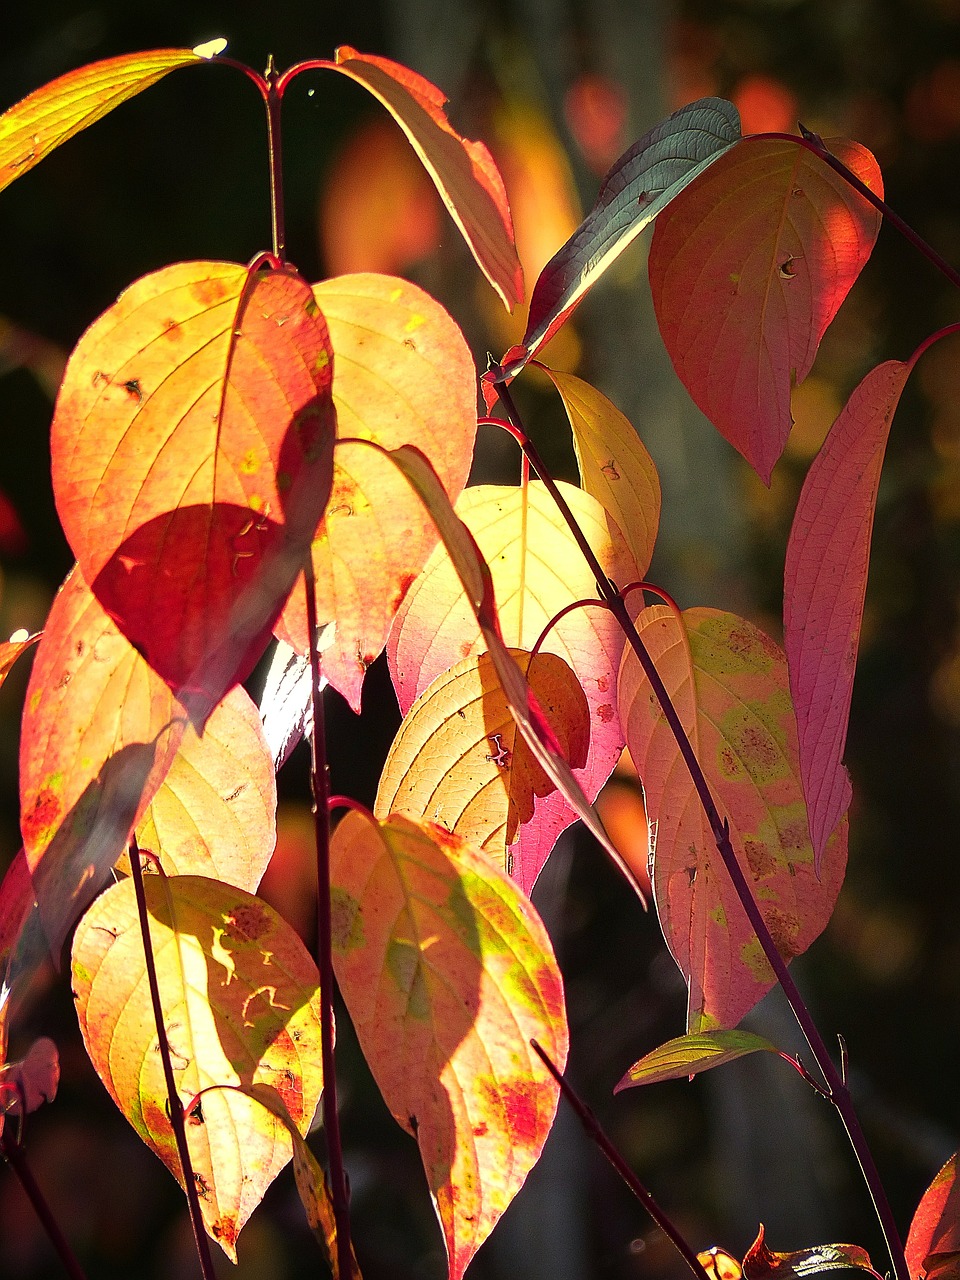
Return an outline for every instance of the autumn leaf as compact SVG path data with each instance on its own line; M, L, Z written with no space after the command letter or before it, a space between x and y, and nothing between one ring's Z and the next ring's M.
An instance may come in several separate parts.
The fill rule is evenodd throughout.
M683 1036L670 1040L642 1058L630 1068L615 1088L614 1093L633 1086L689 1077L758 1051L777 1052L776 1046L764 1038L746 1031L736 1030L713 1030Z
M438 88L417 73L389 59L361 53L348 46L337 48L334 61L319 64L347 75L374 95L400 125L434 182L443 201L457 225L481 270L501 297L509 310L523 298L523 278L516 252L512 222L502 178L485 144L460 137L450 126L445 112L446 98Z
M23 638L13 639L0 643L0 687L3 684L19 657L40 640L40 633L29 635L22 633Z
M187 720L169 689L108 617L75 567L64 583L54 602L36 654L26 695L20 746L20 790L21 824L26 860L52 952L56 957L69 927L102 886L173 759Z
M179 695L200 725L229 687L247 675L262 652L316 530L330 488L335 419L331 396L332 354L326 326L308 286L290 269L263 270L207 261L174 265L137 281L86 331L71 356L55 410L51 443L55 497L65 532L92 589L119 626Z
M500 631L506 645L530 651L553 616L579 599L597 599L596 582L562 516L543 485L537 482L524 487L478 486L465 490L455 507L489 566ZM465 656L477 654L488 646L449 555L439 547L409 591L388 641L388 661L402 711L406 711L438 675ZM613 695L624 641L620 627L599 603L574 610L561 618L545 637L542 648L564 658L586 693L592 735L586 765L576 775L589 801L594 798L618 760L624 742ZM571 485L559 486L608 577L625 585L640 574L617 526L595 499ZM535 816L522 831L519 848L514 851L514 872L522 888L529 893L561 831L578 816L559 794L537 802Z
M58 146L107 114L117 106L154 84L174 70L208 60L212 53L203 50L164 49L155 51L124 55L93 63L61 76L32 93L0 116L0 191L25 173Z
M141 850L155 854L167 875L201 874L254 893L270 860L276 840L276 786L273 762L265 741L258 710L244 689L238 686L231 690L208 718L202 737L189 725L177 753L137 827L136 836Z
M786 961L803 952L827 925L842 881L846 857L847 823L842 822L826 848L820 876L816 874L799 774L797 734L783 652L755 626L734 615L708 609L684 610L682 623L666 605L644 609L637 622L638 631L661 676L702 767L720 813L730 823L730 838L776 946ZM734 1027L774 983L774 977L720 858L712 832L673 735L631 649L626 651L620 675L620 709L629 749L643 784L654 849L654 894L665 939L689 986L687 1032Z
M319 980L315 965L294 930L266 903L236 888L197 876L151 876L144 882L165 1027L178 1095L184 1107L211 1085L266 1083L277 1090L302 1134L312 1123L321 1094ZM73 942L72 981L84 1044L106 1088L139 1135L177 1177L181 1178L151 1003L132 880L124 880L105 891L80 922ZM206 1229L234 1262L237 1235L273 1180L291 1158L291 1142L284 1125L250 1098L222 1089L206 1094L186 1118L187 1141Z
M519 734L489 654L463 660L440 675L414 703L399 728L383 768L374 811L379 818L399 811L437 823L484 851L511 873L513 856L506 849L516 841L520 824L531 821L536 799L557 790ZM542 652L532 659L526 651L511 648L510 653L522 671L552 727L568 761L574 769L585 764L590 733L587 703L581 686L567 664L556 655Z
M738 449L767 484L791 428L790 393L811 369L821 338L873 249L881 215L800 141L755 137L727 152L676 199L669 218L657 223L650 251L649 278L660 331L675 368L694 401L716 428ZM877 194L882 195L882 178L872 154L858 144L835 138L825 145Z
M367 1060L387 1104L399 1124L416 1137L446 1242L451 1280L458 1280L537 1160L555 1115L559 1089L529 1045L535 1037L562 1071L568 1049L561 977L545 930L531 904L509 878L478 851L443 828L394 815L382 823L351 811L336 829L331 844L334 961L338 982Z
M460 330L442 307L416 286L389 276L358 275L329 280L315 287L315 295L327 321L336 358L333 393L338 419L338 439L370 439L389 449L405 444L414 444L428 455L453 501L467 480L476 433L476 375L472 357ZM323 673L358 712L365 669L380 654L400 601L437 541L436 529L424 507L388 459L361 444L337 444L333 487L326 513L312 545L319 622L334 624L332 636L325 638L322 659ZM303 587L298 585L289 599L276 633L302 655L309 651Z
M764 1241L764 1228L761 1224L757 1238L744 1257L743 1274L746 1280L804 1280L812 1276L835 1270L861 1269L882 1280L871 1264L868 1253L859 1246L847 1244L825 1244L785 1253L770 1252Z
M927 1276L932 1280L956 1280L960 1272L960 1193L956 1180L956 1155L952 1155L940 1170L922 1197L911 1223L905 1249L907 1265L914 1280Z

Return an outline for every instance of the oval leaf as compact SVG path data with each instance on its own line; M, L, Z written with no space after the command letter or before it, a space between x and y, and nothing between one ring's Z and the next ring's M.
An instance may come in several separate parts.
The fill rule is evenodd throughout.
M144 881L165 1026L178 1094L185 1108L201 1091L214 1085L263 1083L276 1087L302 1134L311 1126L321 1093L319 980L315 965L294 930L264 901L206 878L147 876ZM150 997L133 885L129 879L109 888L83 918L74 937L72 977L82 1035L92 1062L115 1102L143 1139L179 1180L180 1172ZM187 1118L186 1134L206 1229L234 1262L237 1235L275 1177L291 1158L291 1141L283 1124L257 1103L237 1093L220 1090L205 1095Z
M55 411L52 433L53 479L59 514L85 576L108 613L202 721L228 688L247 674L259 656L303 561L329 493L335 421L331 395L332 355L327 329L309 287L290 269L261 270L208 261L174 265L137 281L86 331L70 359Z
M631 1067L615 1088L614 1092L636 1085L641 1085L674 1079L683 1079L758 1051L778 1052L776 1046L760 1036L742 1030L714 1030L674 1038L645 1056Z
M791 428L790 392L807 375L825 331L873 249L881 215L803 143L756 136L724 155L676 200L669 219L658 221L650 250L649 277L659 328L675 369L699 408L767 483ZM879 196L883 179L872 155L859 144L833 139L827 146Z
M340 822L331 844L336 976L371 1070L394 1117L417 1140L446 1241L451 1280L457 1280L515 1195L539 1155L553 1121L560 1091L529 1044L536 1037L562 1071L568 1042L561 977L545 930L529 900L484 855L442 828L394 815L382 824L352 811Z
M783 652L755 626L733 615L709 609L685 610L682 624L670 608L659 606L642 610L636 629L658 669L702 767L722 817L729 820L731 839L775 943L786 960L803 952L827 925L842 881L846 857L847 823L842 823L827 846L819 879L815 871L799 774L797 734ZM687 1028L690 1033L735 1026L773 984L774 978L717 851L715 842L673 735L631 649L626 650L620 676L620 707L629 749L643 783L654 848L653 890L665 939L689 985Z
M912 1220L905 1248L906 1258L911 1276L917 1280L926 1275L932 1280L956 1280L960 1272L960 1192L956 1178L956 1153L943 1166L925 1192Z
M881 1279L872 1266L868 1253L859 1246L844 1244L827 1244L785 1253L772 1252L766 1246L764 1240L764 1228L761 1223L757 1238L743 1259L743 1275L746 1280L801 1280L825 1272L849 1268L862 1269Z
M384 105L403 130L432 179L479 266L510 311L523 297L523 276L516 250L512 221L503 180L485 144L464 139L451 128L445 112L446 98L438 88L415 72L391 60L358 52L347 45L336 49L335 62L322 63L361 84Z

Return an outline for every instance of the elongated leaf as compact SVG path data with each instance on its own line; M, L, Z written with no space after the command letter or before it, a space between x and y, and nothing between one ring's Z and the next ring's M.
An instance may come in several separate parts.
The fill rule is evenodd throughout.
M544 268L534 288L522 349L506 367L512 375L553 335L596 280L663 209L695 178L740 139L739 117L734 105L720 98L706 98L685 106L649 131L616 161L603 180L596 202L580 227Z
M955 1280L960 1273L960 1189L957 1185L956 1174L957 1162L954 1154L940 1170L924 1194L912 1220L905 1249L907 1263L912 1277L917 1280L926 1275L932 1280Z
M334 910L334 959L338 981L370 1068L395 1119L417 1139L446 1242L451 1280L457 1280L516 1193L541 1152L556 1110L559 1089L529 1045L535 1037L562 1069L567 1054L567 1032L561 979L545 929L531 904L511 880L481 853L441 827L395 815L382 824L351 811L335 831L330 849Z
M347 45L336 49L336 61L322 64L341 72L362 85L384 105L403 130L416 151L477 262L510 311L523 297L523 278L515 246L513 228L503 180L485 144L464 139L451 128L445 113L446 98L441 91L419 74L386 58L360 53Z
M500 633L508 646L531 650L549 621L562 609L580 599L597 599L596 583L567 526L544 486L538 482L522 487L479 486L465 490L455 508L488 563L497 604ZM439 547L410 591L388 641L388 663L404 713L438 675L466 655L479 653L490 644L461 586L450 556ZM597 604L567 613L547 635L542 649L558 654L571 667L586 695L592 725L587 763L576 777L591 802L618 760L624 741L613 695L624 639L611 615ZM617 526L594 498L572 486L560 487L607 575L624 586L640 574ZM534 819L522 830L519 847L513 851L514 873L525 892L530 891L560 832L576 818L575 809L556 794L537 802Z
M659 524L661 493L658 473L653 461L629 420L598 390L572 374L558 372L540 365L553 381L562 398L572 428L575 450L583 488L608 511L622 531L635 561L639 579L645 575L652 557Z
M679 377L700 409L767 482L792 426L790 392L807 375L826 329L873 249L881 215L818 157L798 142L756 137L727 153L678 198L668 219L658 223L650 250L649 279L661 334ZM858 144L832 139L828 147L877 194L882 194L882 178L873 156Z
M332 355L326 325L308 286L290 269L260 270L210 261L174 265L137 281L87 331L71 356L51 428L54 489L64 530L95 593L119 626L190 707L194 721L201 723L230 686L247 674L262 651L316 530L331 483L335 415L331 399Z
M789 694L785 656L779 648L752 624L733 615L707 609L685 610L682 624L666 605L644 609L636 625L691 741L722 816L729 820L731 840L773 939L786 960L804 951L826 926L842 882L846 857L847 822L841 823L828 845L817 877L800 781L796 724ZM620 707L629 749L642 781L651 829L655 834L653 890L665 940L689 984L688 1032L734 1027L773 984L773 975L724 868L678 746L631 649L626 651L620 677Z
M375 809L378 818L400 811L440 824L492 856L510 872L513 855L506 850L516 840L520 824L531 820L536 798L555 792L555 783L545 775L516 728L490 657L467 658L441 674L415 702L398 730L382 772ZM572 767L582 766L586 760L590 731L588 707L581 686L567 664L556 655L540 652L534 660L526 651L511 649L510 654L523 672Z
M826 1272L842 1269L862 1269L881 1279L873 1268L868 1253L859 1246L847 1244L827 1244L785 1253L771 1252L764 1242L764 1229L761 1223L757 1238L744 1257L743 1274L746 1280L802 1280Z
M185 716L169 689L114 625L74 568L54 601L34 662L24 708L20 749L21 826L27 863L51 948L55 957L70 925L94 896L124 849L136 824L170 766L185 728Z
M452 500L459 494L468 476L476 433L476 376L471 354L458 327L440 305L415 286L393 277L365 274L338 278L315 286L315 294L327 320L336 357L333 391L338 417L338 437L372 440L388 448L411 443L427 453ZM337 444L332 497L312 546L319 621L335 623L321 655L324 674L358 712L364 672L382 649L397 607L437 541L436 528L420 502L387 459L362 445ZM309 652L304 593L298 586L286 607L278 633L303 655Z
M169 769L137 827L137 840L141 849L155 854L167 875L201 874L254 893L269 862L276 842L276 786L273 762L266 745L257 708L241 686L230 691L209 717L201 737L189 726Z
M148 52L124 55L87 65L58 78L34 92L0 116L0 190L25 173L56 147L104 116L115 107L149 87L174 70L207 60L209 53L180 49L164 49Z
M633 1086L674 1079L683 1079L758 1051L777 1052L776 1046L764 1038L749 1032L738 1030L715 1030L686 1035L671 1040L646 1055L631 1067L615 1088L614 1092Z
M784 578L784 637L799 733L799 759L817 867L832 829L849 805L852 794L849 778L842 764L863 611L875 508L882 464L892 418L914 360L908 362L888 361L872 370L854 391L810 468L797 505L787 549Z
M145 885L165 1026L178 1094L184 1108L209 1085L265 1083L277 1089L302 1134L308 1132L321 1094L319 978L314 963L292 928L264 902L240 890L205 878L146 876ZM97 1071L115 1102L142 1138L179 1179L180 1173L149 992L132 881L116 884L98 899L79 925L73 943L72 979L83 1040ZM235 1262L237 1235L271 1182L291 1158L291 1142L283 1124L248 1097L220 1090L205 1095L186 1121L187 1140L207 1231Z

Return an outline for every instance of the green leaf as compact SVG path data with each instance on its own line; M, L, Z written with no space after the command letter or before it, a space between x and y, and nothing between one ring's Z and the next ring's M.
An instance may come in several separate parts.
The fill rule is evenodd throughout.
M672 1039L645 1056L632 1066L615 1088L614 1092L636 1085L648 1084L666 1080L686 1078L758 1051L778 1052L775 1045L763 1038L750 1032L734 1030L718 1030L686 1035Z

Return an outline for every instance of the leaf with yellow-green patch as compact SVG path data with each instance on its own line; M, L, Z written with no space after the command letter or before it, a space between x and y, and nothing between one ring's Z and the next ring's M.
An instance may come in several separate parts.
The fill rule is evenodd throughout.
M800 778L797 726L790 697L785 655L761 630L735 615L708 609L686 609L681 618L664 605L641 612L636 627L662 678L701 765L771 935L785 961L803 952L827 924L842 882L846 858L847 824L844 818L828 843L817 878ZM654 894L665 941L686 978L689 990L687 1029L692 1032L735 1026L773 984L773 974L717 851L713 835L672 732L632 650L626 650L620 674L619 699L628 748L640 774L654 842Z
M164 1021L178 1097L184 1107L211 1085L268 1083L278 1091L300 1131L307 1133L322 1093L319 979L314 963L294 930L266 903L242 890L196 876L152 876L144 881ZM132 880L125 880L108 889L82 918L73 942L72 982L82 1034L92 1062L115 1102L143 1139L179 1180L181 1173L167 1101ZM291 1158L291 1142L284 1125L250 1098L220 1090L205 1096L186 1118L187 1139L206 1230L235 1262L237 1235L273 1180Z
M715 1030L686 1035L672 1039L646 1055L630 1068L615 1088L614 1092L636 1085L641 1085L674 1079L683 1079L758 1051L778 1052L776 1046L764 1038L749 1032L737 1030Z
M869 1255L862 1247L843 1243L818 1245L791 1252L776 1252L769 1250L765 1243L765 1230L761 1223L757 1238L743 1259L743 1275L746 1280L807 1280L811 1277L835 1270L861 1269L882 1280L871 1264Z
M536 800L557 790L519 734L489 654L463 660L440 675L414 703L397 732L381 776L375 811L380 818L398 810L437 822L486 852L511 871L507 848L515 842L521 825L532 818ZM573 769L585 764L590 733L588 706L581 686L567 664L556 655L541 652L534 658L523 650L510 650L535 694Z
M394 814L384 822L350 811L335 831L331 844L331 878L334 889L334 960L338 981L370 1068L394 1117L417 1140L446 1241L450 1280L460 1280L468 1263L514 1197L540 1153L555 1115L559 1089L529 1044L535 1037L562 1070L568 1042L561 977L545 930L529 899L485 855L442 827Z

